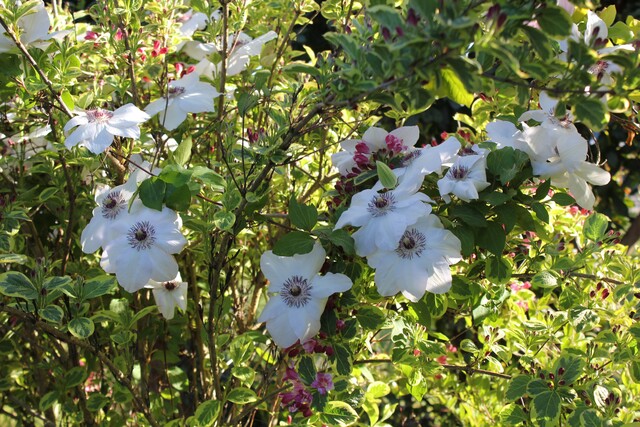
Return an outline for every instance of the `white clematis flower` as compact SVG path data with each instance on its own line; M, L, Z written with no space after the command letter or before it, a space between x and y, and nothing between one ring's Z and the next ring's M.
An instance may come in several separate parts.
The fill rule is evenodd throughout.
M65 139L65 146L70 149L76 145L84 146L89 149L92 153L97 154L104 152L111 144L115 136L138 139L140 135L139 124L149 120L150 116L136 107L132 104L127 104L112 112L98 108L91 110L82 111L66 123L64 130L67 135L73 128L78 127Z
M229 36L227 44L228 50L226 68L225 72L227 76L233 76L242 72L248 65L251 57L259 55L264 44L277 38L277 33L270 31L254 39L242 32ZM199 46L190 45L188 50L184 52L193 58L200 61L196 66L196 73L212 79L221 72L221 63L214 64L206 58L212 53L223 49L219 40L217 44L211 43L203 43Z
M61 39L71 31L63 31L55 32L50 34L49 31L51 24L49 16L43 1L38 1L32 8L28 14L21 16L18 20L17 24L20 29L20 40L26 47L34 47L44 49L49 45L52 38ZM17 47L13 41L3 29L0 29L0 53L17 51ZM4 7L4 3L0 1L0 7Z
M465 201L474 200L480 198L478 193L490 185L486 180L486 158L482 155L473 154L471 155L463 155L458 157L442 179L437 182L439 192L445 201L450 200L448 195L452 194Z
M541 127L531 128L530 142L532 146L542 146L544 143L547 148L546 156L531 158L533 173L544 178L550 178L553 185L562 188L568 188L580 206L586 209L592 209L595 199L591 187L587 184L600 185L606 185L610 180L610 174L596 165L586 161L588 148L588 143L577 131L561 133L557 131L549 140L549 132L544 131L536 133Z
M354 195L349 208L342 213L334 229L339 229L349 225L360 227L352 236L355 242L356 251L359 256L365 257L379 249L391 250L395 248L398 241L408 226L413 224L421 217L431 212L431 206L426 203L433 201L424 193L416 193L414 186L398 186L397 188L384 192L380 192L373 189L368 189Z
M187 308L187 300L188 284L183 281L179 272L174 279L169 281L161 282L150 280L145 287L152 290L156 304L165 319L169 320L173 319L175 311L175 307L178 307L181 311L186 312Z
M497 120L487 124L486 129L487 135L490 140L496 143L497 148L509 147L523 151L531 156L530 148L526 141L522 131L517 128L513 123L501 120Z
M417 302L427 291L438 294L446 292L451 288L452 278L449 266L461 260L461 244L458 238L451 232L445 229L437 216L430 214L407 228L393 250L379 250L367 257L368 264L375 269L375 284L381 296L392 296L400 292L408 299L413 302Z
M168 130L174 130L186 119L188 113L214 112L214 99L221 94L211 85L200 81L197 73L193 72L186 75L180 79L169 83L168 94L164 97L150 103L144 110L153 117L156 114L160 113L160 123Z
M142 288L151 280L158 282L172 281L178 273L178 264L172 255L180 252L187 242L180 230L182 223L181 218L172 210L165 207L160 211L140 206L136 211L113 223L110 228L103 249L101 261L101 267L108 273L115 273L118 281L123 288L129 292L134 292Z
M287 257L274 255L270 250L262 255L260 263L262 272L270 282L268 291L271 295L257 322L266 322L266 326L275 343L282 348L288 348L299 340L302 344L317 334L320 329L320 319L329 296L335 293L348 291L352 286L351 280L343 274L326 273L323 277L318 274L325 261L326 253L320 244L316 243L310 253Z

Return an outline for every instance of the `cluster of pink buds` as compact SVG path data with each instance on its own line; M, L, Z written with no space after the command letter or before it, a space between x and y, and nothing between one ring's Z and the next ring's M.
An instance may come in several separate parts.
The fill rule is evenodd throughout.
M247 136L250 144L256 143L260 138L264 136L265 132L265 129L261 127L260 129L255 131L251 128L247 128Z
M168 52L168 48L166 46L162 46L160 41L156 40L155 42L154 40L153 48L151 54L154 58L160 55L164 55Z
M181 78L186 75L191 73L191 72L195 71L195 66L193 65L186 67L184 63L179 62L174 64L174 65L176 72L177 77L176 80Z
M332 346L327 344L323 344L323 342L327 337L326 333L321 331L318 336L318 339L313 338L304 342L304 343L300 345L296 344L288 348L286 352L288 356L293 358L297 356L301 353L301 350L308 354L325 354L330 357L334 354L334 350Z
M293 385L293 390L280 394L281 402L281 406L286 407L290 413L300 412L305 417L309 417L313 414L310 407L313 398L311 393L306 388L302 382L298 374L292 366L288 366L286 370L283 380L291 381Z

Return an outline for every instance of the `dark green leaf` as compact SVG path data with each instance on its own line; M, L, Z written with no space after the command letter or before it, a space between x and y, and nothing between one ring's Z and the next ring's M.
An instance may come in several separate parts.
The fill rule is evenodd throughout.
M88 410L92 412L96 412L108 405L111 401L111 399L100 393L96 392L95 393L91 393L87 401L86 405Z
M363 328L371 330L377 329L385 323L386 317L382 309L375 306L363 306L358 309L356 317Z
M556 363L556 373L560 368L564 368L564 372L561 376L558 372L558 380L562 379L565 380L566 384L571 384L581 376L586 365L586 363L583 358L572 355L563 355Z
M342 229L333 230L327 237L331 243L341 247L344 251L346 255L355 255L355 250L354 241L350 234L346 230Z
M68 286L72 281L71 277L66 276L61 277L50 277L45 280L43 284L43 288L50 292L54 290L59 288Z
M487 223L484 215L479 211L473 207L467 204L452 207L450 210L451 215L456 218L460 219L467 224L473 227L486 227Z
M6 296L22 298L28 300L36 299L38 296L38 292L34 284L22 273L13 271L9 271L0 275L0 292Z
M514 425L522 425L520 424L528 421L528 416L526 415L521 407L514 404L510 404L505 407L500 413L500 420L503 424L507 426Z
M64 317L64 313L61 307L51 304L42 309L38 312L41 318L53 323L60 323Z
M545 205L544 205L540 203L534 203L530 206L535 213L538 219L548 224L549 222L549 215L546 209Z
M519 375L511 379L505 395L506 399L512 401L520 398L527 393L527 387L532 378L527 375Z
M504 250L506 242L506 235L504 230L500 224L494 221L488 221L487 226L476 233L475 240L479 247L486 249L495 255L500 256Z
M236 404L243 405L249 403L254 402L258 400L256 393L252 390L244 387L239 387L231 390L227 396L227 400Z
M115 277L110 275L100 275L102 276L95 277L84 283L83 288L83 299L89 299L96 298L109 293L113 291L117 285L117 281Z
M189 208L191 203L191 191L188 185L184 184L178 187L177 187L172 184L167 184L166 189L165 196L165 200L166 206L174 210L186 212Z
M534 397L532 402L531 415L532 420L545 421L555 424L559 418L561 407L561 399L557 392L553 391L547 391L542 393L541 393Z
M542 31L549 36L557 38L561 38L569 36L571 34L572 22L570 17L565 10L557 6L547 5L547 7L537 9L541 12L537 16L537 21Z
M312 251L315 241L308 233L298 231L294 231L285 235L276 242L273 249L273 254L281 256L292 256L295 254L305 254Z
M542 271L532 276L531 283L534 288L555 288L558 284L557 276L551 271Z
M510 280L511 276L512 268L510 263L502 257L492 256L488 258L486 264L486 271L487 279L496 284L505 284Z
M349 375L351 372L351 354L349 350L344 345L340 344L334 344L334 353L331 360L335 360L336 364L337 373L340 375Z
M303 356L300 360L298 367L298 373L303 381L306 385L310 385L316 378L316 374L317 372L315 367L313 358L307 356Z
M84 367L77 366L73 368L66 372L64 379L64 382L66 389L74 387L83 383L87 377L87 373Z
M583 97L572 105L572 111L577 121L582 122L590 128L595 131L601 130L609 121L610 117L605 105L599 99L589 98L585 98Z
M209 168L202 166L197 166L193 168L192 177L198 179L206 185L211 186L214 190L219 191L223 191L226 186L226 183L223 177Z
M79 317L71 320L68 325L69 332L77 338L83 339L87 338L93 334L94 330L94 324L92 320L88 318L84 317Z
M298 203L294 197L291 197L289 204L289 218L292 224L297 227L307 231L311 231L317 222L317 217L318 215L317 210L314 206Z
M222 408L222 403L218 400L211 400L203 402L199 405L195 413L195 417L197 421L199 426L205 427L213 425L213 424L218 417L220 412Z
M213 222L216 227L222 230L227 231L231 231L235 223L236 217L233 212L223 211L219 211L214 214L213 218Z
M501 183L505 185L516 177L516 176L527 164L529 160L527 154L519 150L516 150L510 147L505 147L490 153L487 158L487 169L495 176L499 177Z
M157 177L153 177L143 181L140 185L138 194L142 202L146 207L160 211L163 210L162 209L166 187L166 183Z
M47 393L40 399L38 406L41 412L43 412L47 410L53 406L58 399L60 395L61 394L57 391L51 391Z

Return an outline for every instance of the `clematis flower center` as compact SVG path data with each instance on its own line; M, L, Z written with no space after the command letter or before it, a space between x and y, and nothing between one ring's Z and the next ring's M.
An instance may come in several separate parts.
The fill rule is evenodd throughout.
M605 61L597 61L594 65L589 68L589 73L593 74L597 76L598 80L602 79L603 76L609 66L609 64Z
M93 123L95 122L100 123L104 123L113 117L113 113L109 111L98 108L97 109L91 110L86 111L87 119L88 117L89 122Z
M280 291L280 295L286 305L291 308L298 308L303 307L308 303L311 298L311 291L312 287L307 280L300 276L294 275L289 278L284 282L282 290Z
M120 191L112 191L103 199L101 208L101 212L102 216L106 219L112 220L116 218L125 208L127 203Z
M426 248L426 236L415 228L411 228L406 230L399 242L398 246L395 251L401 258L410 260L415 257L419 257Z
M422 151L418 149L412 151L405 156L402 161L402 167L406 167L413 163L414 160L418 158L422 155Z
M168 291L172 291L178 287L176 283L172 281L168 282L164 282L163 284L163 287Z
M127 231L127 239L130 246L138 251L149 249L154 243L156 239L155 236L155 228L147 221L138 221Z
M168 95L167 97L171 99L177 97L181 95L185 92L186 88L179 86L170 86L168 90Z
M372 216L377 217L386 215L390 211L395 210L395 198L392 192L386 192L388 193L379 194L373 197L369 202L367 210Z
M469 172L469 168L462 166L452 166L448 173L453 179L461 180L463 179L467 176Z

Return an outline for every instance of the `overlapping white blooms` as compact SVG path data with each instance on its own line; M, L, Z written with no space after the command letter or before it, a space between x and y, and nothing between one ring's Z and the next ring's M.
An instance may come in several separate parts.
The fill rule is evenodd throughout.
M241 32L228 38L227 47L228 51L225 72L227 76L233 76L242 72L248 65L251 57L259 55L264 44L277 38L277 33L270 31L254 39L253 39L245 33ZM221 63L214 64L208 59L208 55L214 52L222 49L222 46L217 46L211 42L197 47L191 46L189 50L184 51L193 58L200 61L196 66L195 72L212 79L221 72Z
M486 179L486 157L482 154L477 154L472 151L471 153L458 156L443 178L440 179L437 184L441 196L447 201L449 198L448 194L453 194L460 199L466 201L474 200L479 198L479 191L481 191L490 185Z
M398 241L408 226L413 224L421 217L431 213L431 206L426 203L433 202L427 195L416 191L415 186L405 186L401 185L392 190L384 191L378 191L371 189L361 191L353 196L350 206L340 217L334 228L339 229L349 225L360 227L352 236L354 240L357 255L365 257L379 249L390 250L395 248Z
M526 141L522 131L516 127L513 123L502 120L497 120L487 124L486 129L487 134L490 140L496 143L498 149L506 147L509 147L523 151L529 154L530 148ZM523 124L523 127L527 128L527 124Z
M156 175L161 171L157 167L152 171L150 163L142 160L141 155L132 155L129 165L130 175L128 180L125 184L111 188L107 186L100 189L96 192L95 199L97 206L93 211L91 220L83 230L80 239L83 252L92 253L104 246L110 236L109 232L115 221L119 220L128 215L133 214L141 207L140 201L136 200L129 206L130 199L135 192L139 183L148 178L150 173Z
M547 157L535 157L531 159L534 174L546 178L550 178L553 185L562 188L568 188L578 204L585 209L592 209L595 199L590 184L597 185L606 185L610 180L610 174L596 165L586 161L588 148L588 142L577 132L558 132L552 133L546 132L542 127L530 128L536 130L543 130L541 138L536 132L531 133L529 140L531 144L547 147L551 154Z
M211 85L200 81L198 73L192 72L179 79L169 83L167 94L163 97L152 102L144 110L152 116L160 113L159 122L168 130L174 130L186 119L188 113L214 112L214 99L221 94Z
M454 264L461 260L461 244L458 238L451 232L445 229L436 215L429 214L408 227L396 242L395 246L392 250L380 249L366 257L368 264L376 270L374 280L379 293L383 296L393 296L400 292L410 301L417 302L427 291L438 294L446 292L451 288L452 280L450 265Z
M150 280L145 287L151 289L157 306L165 319L169 320L173 319L175 312L175 308L178 307L181 311L186 312L187 308L187 298L188 286L187 282L183 282L179 272L173 280L161 282Z
M326 273L323 277L318 274L325 261L326 253L320 244L316 243L310 253L295 255L291 257L278 256L269 251L263 253L260 263L262 272L269 281L268 293L270 297L259 318L258 322L266 322L266 327L276 344L283 348L288 348L299 340L302 344L317 334L320 329L320 319L329 296L335 293L348 291L352 286L351 280L343 274Z
M176 212L166 207L160 211L140 206L136 211L122 217L112 223L103 242L103 250L100 265L108 273L115 273L118 281L123 288L132 293L142 288L151 280L158 282L165 282L174 280L178 273L178 265L172 254L179 253L187 243L180 231L182 224L181 218Z
M20 40L26 47L34 47L43 49L48 46L52 38L60 39L70 32L68 31L62 31L49 33L51 22L43 0L35 3L31 10L27 14L22 16L18 19L17 24L20 30ZM4 30L0 27L0 53L17 51L17 47L13 41ZM4 2L0 2L0 7L4 7Z
M416 148L410 149L403 162L403 166L393 170L394 174L398 177L401 185L419 190L422 185L425 176L434 173L441 174L444 168L451 165L461 147L460 143L456 137L450 137L437 146L428 146L421 148Z
M67 122L64 128L64 132L68 135L65 140L65 146L70 149L76 145L84 146L94 154L98 154L106 151L113 141L115 136L138 139L140 135L140 124L150 119L150 116L132 104L127 104L112 112L99 108L83 111L79 111L77 115ZM73 132L69 133L73 128L77 128Z
M397 153L406 152L415 145L419 137L419 130L417 126L406 126L388 132L383 129L375 127L370 127L364 134L361 139L352 139L343 141L339 144L343 150L332 155L331 159L333 164L339 171L341 175L345 176L352 172L352 170L361 164L371 162L374 154L384 150L388 151L393 150Z

